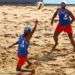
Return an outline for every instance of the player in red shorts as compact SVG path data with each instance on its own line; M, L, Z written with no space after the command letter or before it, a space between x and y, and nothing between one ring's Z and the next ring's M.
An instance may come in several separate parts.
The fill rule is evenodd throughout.
M29 27L25 27L24 32L23 34L19 36L19 38L17 42L13 44L6 48L8 49L14 46L14 45L18 45L17 55L18 57L18 61L16 69L16 71L24 71L22 68L22 67L27 61L28 65L25 67L29 68L31 64L28 59L28 53L29 55L28 50L28 48L30 44L30 41L32 37L34 32L35 32L38 22L38 20L36 20L35 23L35 25L33 29L32 29Z
M55 49L58 44L58 38L59 34L63 31L67 33L72 45L73 45L74 50L75 52L75 43L73 38L73 34L71 25L75 19L73 15L69 10L65 8L66 6L66 5L63 1L61 4L61 7L57 9L53 16L51 21L51 25L53 25L54 18L58 15L59 17L59 22L54 33L54 37L53 35L55 43L55 44L52 49L53 51Z

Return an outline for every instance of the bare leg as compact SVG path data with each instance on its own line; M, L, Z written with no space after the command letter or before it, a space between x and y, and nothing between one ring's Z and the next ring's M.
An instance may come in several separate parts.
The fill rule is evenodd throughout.
M57 32L55 31L53 38L54 38L55 44L52 49L52 51L55 49L58 44L58 37L60 33L61 32Z
M74 49L74 53L75 51L75 41L74 41L72 33L71 33L69 34L68 35L70 40L72 45L73 45Z
M28 68L33 64L31 62L27 61L28 65L25 67Z

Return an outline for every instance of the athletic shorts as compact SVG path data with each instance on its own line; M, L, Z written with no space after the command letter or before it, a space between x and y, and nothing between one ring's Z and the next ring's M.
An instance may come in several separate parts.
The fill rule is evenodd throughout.
M20 68L26 63L28 59L27 56L18 56L18 61L17 66Z
M72 29L71 25L68 25L64 26L60 24L58 24L56 28L55 32L62 32L63 31L69 34L69 33L73 33L72 30Z

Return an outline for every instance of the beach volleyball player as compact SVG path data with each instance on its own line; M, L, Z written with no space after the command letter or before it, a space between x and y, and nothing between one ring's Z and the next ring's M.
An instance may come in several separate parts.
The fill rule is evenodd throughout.
M41 1L37 2L38 11L39 10L44 6L44 3Z
M22 67L27 61L29 67L31 63L29 62L27 57L28 55L28 49L30 42L30 38L31 40L32 36L36 29L38 22L36 19L35 24L35 25L33 29L32 29L29 27L25 27L24 32L21 36L20 34L18 41L7 48L8 49L12 47L13 47L13 46L18 44L18 53L17 51L18 55L18 61L16 71L23 71L22 68Z
M52 49L53 51L55 49L58 44L58 38L59 34L63 31L67 33L72 45L73 45L74 50L75 52L75 43L73 38L73 34L71 25L75 19L73 14L71 13L72 12L67 9L66 10L66 5L63 1L62 3L61 1L60 8L57 9L53 16L51 20L51 25L53 25L54 18L58 15L59 17L59 22L54 33L54 37L53 35L55 43L55 44Z

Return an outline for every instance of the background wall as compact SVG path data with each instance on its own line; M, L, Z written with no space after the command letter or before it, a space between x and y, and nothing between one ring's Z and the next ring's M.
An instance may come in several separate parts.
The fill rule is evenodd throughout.
M30 4L34 4L39 1L44 1L42 0L0 0L0 3L21 3Z

